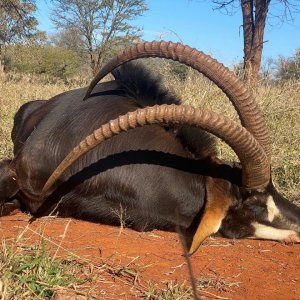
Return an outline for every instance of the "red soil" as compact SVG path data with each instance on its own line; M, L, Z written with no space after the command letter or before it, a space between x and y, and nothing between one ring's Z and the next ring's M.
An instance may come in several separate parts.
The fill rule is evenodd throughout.
M150 282L157 289L166 289L166 282L190 285L185 259L182 255L182 248L177 234L158 231L143 233L136 232L131 230L68 219L52 218L42 218L28 225L29 216L19 212L14 215L0 218L0 238L8 241L14 239L22 233L22 236L30 241L39 239L42 235L55 252L58 248L60 256L73 252L79 260L91 263L91 268L95 270L101 270L101 265L106 264L102 279L97 280L97 286L93 286L94 295L99 299L132 299L141 297L141 291L147 290ZM267 241L241 240L230 240L219 238L209 238L197 252L191 257L191 261L195 277L209 280L212 286L199 291L202 298L218 299L300 299L300 245L288 245ZM118 274L110 274L123 268Z

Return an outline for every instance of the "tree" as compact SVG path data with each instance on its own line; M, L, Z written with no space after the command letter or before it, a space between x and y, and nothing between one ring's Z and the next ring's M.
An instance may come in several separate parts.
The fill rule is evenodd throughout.
M0 72L3 72L5 69L5 63L7 46L18 41L22 40L26 38L32 37L39 33L36 29L38 23L36 19L33 14L35 13L36 9L35 0L1 0L0 5Z
M108 54L112 45L116 46L121 43L126 43L131 42L140 35L140 28L129 23L148 9L144 0L52 0L53 7L51 19L56 27L65 31L74 30L81 35L83 39L82 50L86 52L89 56L90 64L93 74L97 72Z
M225 12L230 14L235 12L238 8L240 6L242 12L243 20L244 55L244 79L253 85L257 83L259 79L259 72L261 64L262 55L264 40L264 33L267 17L270 13L269 8L271 0L212 0L218 10L225 10ZM282 5L281 12L272 13L272 17L276 17L282 21L291 21L293 12L298 11L298 7L295 2L299 0L294 0L295 4L286 0L274 0L274 6Z
M300 49L297 49L293 57L289 58L285 58L281 57L279 60L278 67L277 78L280 80L291 80L289 79L295 80L299 80L300 78Z
M63 48L77 52L80 56L84 57L86 52L84 49L85 44L84 43L84 39L77 28L69 27L71 28L69 28L65 30L61 30L53 34L49 37L49 40L55 45L59 47Z

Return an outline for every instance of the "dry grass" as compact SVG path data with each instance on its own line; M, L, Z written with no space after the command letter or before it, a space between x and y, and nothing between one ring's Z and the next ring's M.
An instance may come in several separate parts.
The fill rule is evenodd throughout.
M260 85L254 92L266 119L270 132L273 145L273 156L272 160L273 172L273 176L275 183L283 194L294 201L299 201L300 195L300 81L296 82L286 82L280 86L272 86ZM82 80L68 84L61 82L53 82L48 78L43 78L35 76L19 76L15 74L9 78L0 78L0 105L1 109L0 114L0 158L12 156L12 147L10 136L14 114L20 105L32 99L46 99L61 92L80 86L84 86L88 83ZM224 94L213 84L198 74L194 71L190 70L185 81L181 81L175 76L170 74L167 62L161 70L167 86L173 89L185 102L198 107L205 107L221 113L225 113L229 117L237 120L237 115L232 106ZM232 159L236 157L228 146L220 141L220 156L227 159Z
M215 275L206 275L195 279L196 291L199 300L207 297L213 299L220 299L225 300L230 298L227 298L216 295L216 293L221 292L227 292L233 290L231 289L239 288L240 282L238 282L213 274ZM193 291L189 284L185 283L187 282L180 283L172 281L163 281L164 287L155 288L155 286L149 282L148 287L143 294L143 298L150 300L160 300L175 299L188 300L195 299Z
M16 74L11 74L5 77L0 77L0 118L1 122L0 127L0 159L4 157L12 157L12 145L10 137L13 121L14 114L22 104L31 100L40 99L47 99L64 91L66 91L77 86L77 83L68 85L60 81L52 82L51 79L45 77L43 78L36 76L25 75L21 76Z

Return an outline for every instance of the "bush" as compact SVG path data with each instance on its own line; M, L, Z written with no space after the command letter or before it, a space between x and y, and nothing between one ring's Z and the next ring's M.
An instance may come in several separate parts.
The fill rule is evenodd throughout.
M278 67L278 71L277 76L279 80L291 80L289 79L295 80L299 80L300 78L300 49L298 49L293 57L289 58L285 58L281 57L279 60Z
M79 71L82 63L80 57L75 52L57 46L47 45L39 46L41 45L28 45L20 44L9 47L7 66L8 70L18 72L36 74L44 74L64 79L75 76Z

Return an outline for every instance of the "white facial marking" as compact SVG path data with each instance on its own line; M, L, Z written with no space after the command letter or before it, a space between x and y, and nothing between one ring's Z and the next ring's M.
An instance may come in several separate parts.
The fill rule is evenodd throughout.
M268 196L266 204L267 206L268 214L268 218L269 222L271 222L273 221L275 217L280 215L280 212L275 203L272 196Z
M255 229L254 237L252 238L265 239L270 240L274 240L286 242L294 242L299 243L300 241L300 235L296 231L279 229L269 226L257 223L258 222L253 222L252 225Z

